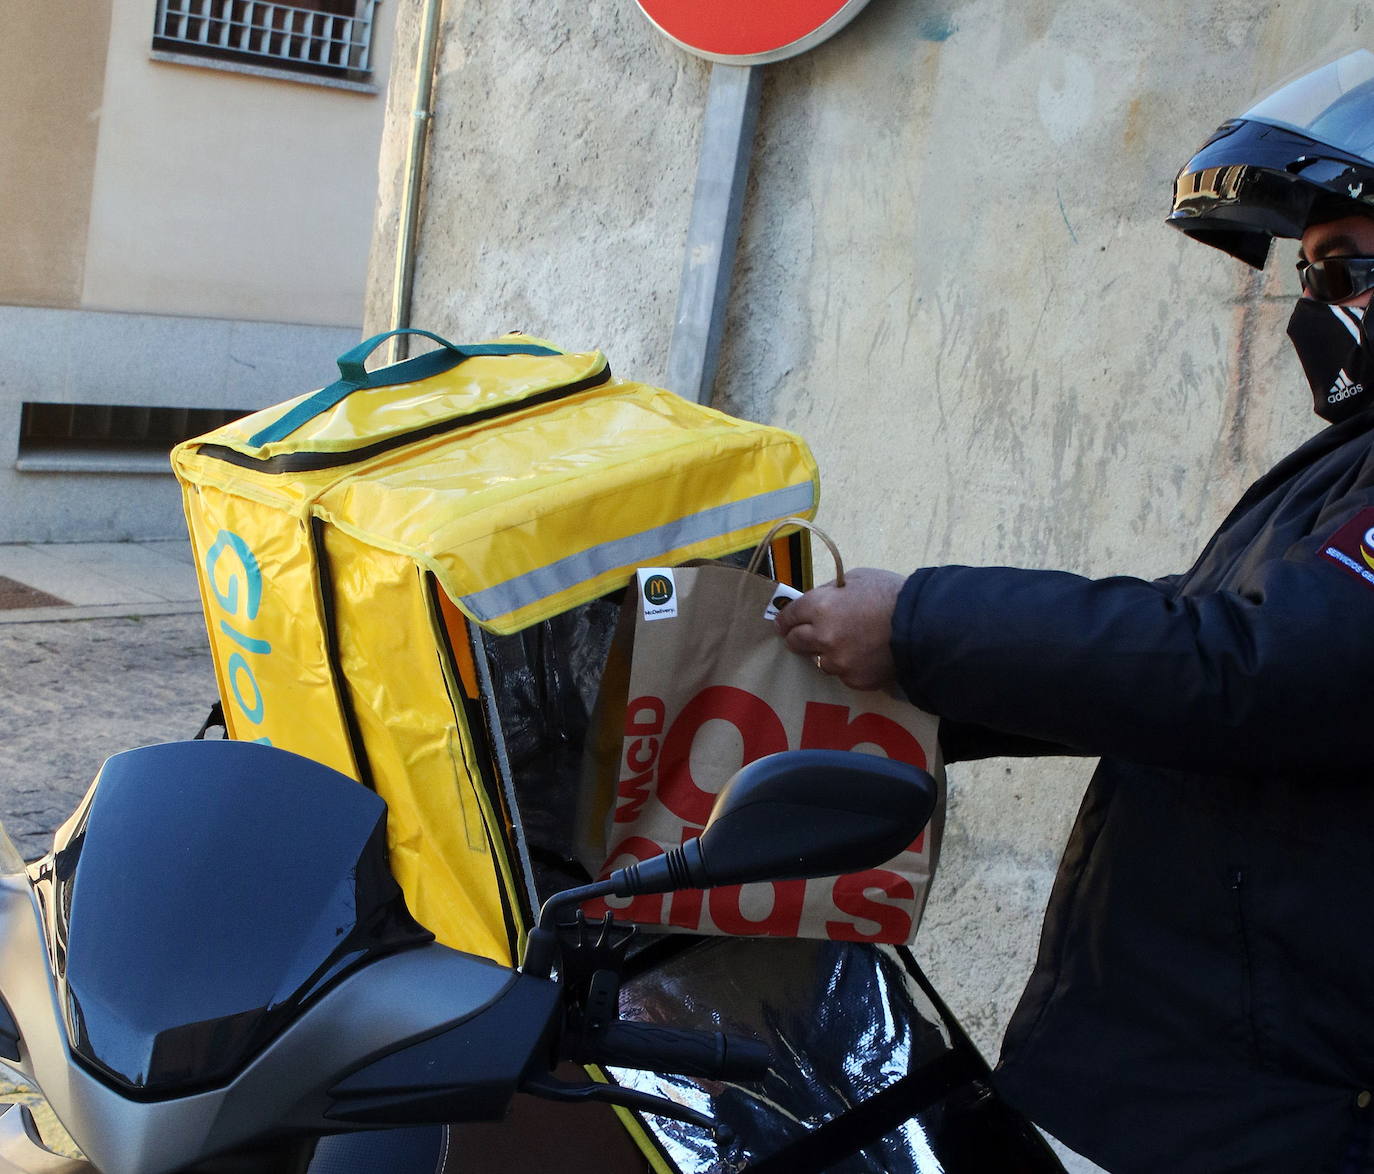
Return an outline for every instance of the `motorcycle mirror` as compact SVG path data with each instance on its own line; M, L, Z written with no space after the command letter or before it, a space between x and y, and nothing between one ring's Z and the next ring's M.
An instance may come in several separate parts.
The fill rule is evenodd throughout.
M660 857L616 871L609 878L615 894L625 896L762 881L825 877L860 871L891 859L914 841L931 816L936 802L936 783L927 772L906 763L862 753L827 750L797 750L770 755L746 765L722 788L702 834Z
M770 755L746 765L722 788L701 836L653 859L615 871L605 880L553 895L543 906L537 925L528 936L523 967L526 974L547 978L557 955L556 923L561 910L601 896L628 896L751 882L834 876L866 869L894 858L916 838L934 811L937 784L927 772L905 763L862 753L827 750L797 750Z

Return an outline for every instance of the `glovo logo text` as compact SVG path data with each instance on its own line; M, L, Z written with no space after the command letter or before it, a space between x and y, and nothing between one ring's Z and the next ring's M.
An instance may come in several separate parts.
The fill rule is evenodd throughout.
M234 646L224 663L224 672L229 694L223 701L234 706L237 717L252 725L262 725L267 713L267 700L259 682L258 671L272 652L270 643L249 633L248 629L257 618L262 602L263 579L257 559L243 538L234 532L221 529L205 556L203 566L211 594L221 610L216 627ZM252 739L265 745L272 745L268 737Z

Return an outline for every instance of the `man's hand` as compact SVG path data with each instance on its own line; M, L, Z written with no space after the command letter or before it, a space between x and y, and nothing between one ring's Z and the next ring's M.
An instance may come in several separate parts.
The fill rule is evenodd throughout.
M790 650L815 658L819 669L857 690L873 690L885 687L895 681L895 666L890 647L892 616L905 579L899 573L862 567L847 573L843 588L831 583L815 588L789 604L779 613L776 623Z

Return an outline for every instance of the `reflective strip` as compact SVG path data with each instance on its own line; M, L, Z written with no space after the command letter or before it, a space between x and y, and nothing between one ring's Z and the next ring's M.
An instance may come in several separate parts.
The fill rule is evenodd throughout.
M808 511L815 503L814 485L809 481L708 509L661 526L569 555L554 562L462 598L464 608L485 623L557 594L619 568L640 565L661 559L665 552L687 547L712 538Z

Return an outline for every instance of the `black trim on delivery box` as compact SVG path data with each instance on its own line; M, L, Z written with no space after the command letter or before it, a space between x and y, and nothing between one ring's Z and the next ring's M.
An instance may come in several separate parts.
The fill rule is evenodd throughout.
M286 453L268 458L253 457L223 445L207 443L198 447L199 453L235 466L272 474L315 471L357 463L399 447L530 408L540 406L607 383L612 378L609 365L577 382L558 386L514 402L496 405L484 410L444 420L345 452L304 452Z
M374 776L371 770L346 678L343 673L337 638L337 624L333 585L324 534L325 523L321 518L311 518L309 535L312 557L318 570L325 650L335 690L360 782L370 790L376 791Z

